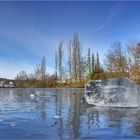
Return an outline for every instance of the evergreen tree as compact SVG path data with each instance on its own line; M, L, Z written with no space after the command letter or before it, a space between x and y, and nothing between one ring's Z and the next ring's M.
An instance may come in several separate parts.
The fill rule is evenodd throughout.
M93 73L95 69L95 60L93 52L92 54L92 58L91 67Z
M90 48L88 48L88 71L90 75L91 73L91 63L90 52Z
M96 63L95 67L95 71L100 71L100 64L99 55L97 51Z

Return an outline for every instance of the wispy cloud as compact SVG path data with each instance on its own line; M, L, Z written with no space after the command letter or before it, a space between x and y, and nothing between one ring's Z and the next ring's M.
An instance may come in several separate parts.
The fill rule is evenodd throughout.
M16 76L20 71L24 70L28 73L26 74L32 73L33 75L34 71L36 65L35 64L31 64L27 61L20 61L16 62L18 61L14 62L16 61L12 58L10 59L1 59L0 57L0 62L1 66L0 71L0 77L12 79L14 79ZM51 74L54 73L54 69L51 67L47 66L47 73Z
M16 77L17 73L18 73L22 70L27 70L27 73L29 73L33 71L33 69L32 65L31 65L27 62L24 61L20 62L22 61L18 62L14 62L14 60L12 59L8 60L4 59L0 59L1 68L0 69L0 77L14 79Z
M27 30L23 32L22 30L17 30L14 34L14 30L11 29L10 32L8 29L7 33L5 29L5 31L1 30L0 36L1 36L7 40L12 41L10 42L15 42L22 45L22 48L25 49L32 54L36 55L37 56L41 56L45 54L45 52L52 52L53 48L53 40L49 37L46 35L42 34L38 32L31 32L33 33L28 32L29 30L30 29L25 29ZM16 47L11 44L12 45L8 47L12 47L11 48L13 47L14 48Z
M45 32L41 30L37 30L34 26L35 23L32 20L31 23L29 21L25 21L28 23L21 25L23 24L18 21L14 20L13 22L9 22L8 18L6 18L6 16L5 12L1 12L3 13L0 13L0 41L1 39L0 47L2 53L4 54L0 56L0 77L13 78L17 75L16 74L23 70L27 71L27 73L33 73L36 64L39 63L40 59L42 56L46 56L47 68L47 73L53 74L54 70L53 68L54 62L51 61L54 59L54 51L56 47L57 43L54 38L52 39L51 35L47 32L47 28ZM9 57L13 57L12 59Z
M109 9L109 13L107 17L106 18L105 22L102 24L94 28L92 28L84 34L80 36L82 37L80 38L84 38L83 39L94 33L99 31L106 27L117 14L121 12L122 9L123 11L123 9L126 5L123 4L125 3L119 2L117 3L112 7Z

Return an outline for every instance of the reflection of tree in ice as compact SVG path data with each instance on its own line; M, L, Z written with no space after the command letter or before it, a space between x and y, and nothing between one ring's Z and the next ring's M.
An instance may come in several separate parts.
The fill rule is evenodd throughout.
M140 135L140 109L138 108L107 108L92 106L94 107L91 107L87 108L88 116L88 125L89 125L91 130L97 126L97 127L104 128L116 129L116 134L117 132L119 136L120 132L123 136L123 134L127 135L131 135L133 133L137 135Z
M74 94L73 95L73 91L70 91L69 95L69 99L70 103L69 109L67 122L69 123L67 123L69 130L70 128L70 135L71 139L76 139L79 135L80 119L80 95L78 93Z

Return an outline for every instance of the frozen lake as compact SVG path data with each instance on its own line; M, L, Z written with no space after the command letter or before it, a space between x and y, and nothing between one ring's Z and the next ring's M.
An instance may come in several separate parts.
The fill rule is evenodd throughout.
M39 94L34 97L29 96L33 93L34 89L5 89L0 89L0 139L8 139L12 138L17 139L112 139L116 138L121 139L140 139L140 108L101 108L97 107L89 106L88 107L86 103L82 103L80 99L83 95L85 89L36 89L34 90L39 91Z

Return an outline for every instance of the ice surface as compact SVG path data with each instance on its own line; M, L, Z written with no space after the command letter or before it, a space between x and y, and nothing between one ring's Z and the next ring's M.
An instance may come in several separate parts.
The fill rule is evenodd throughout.
M116 79L100 80L92 80L88 82L85 86L85 98L88 104L90 104L99 106L103 106L120 107L140 107L140 88L139 86L134 84L133 82L126 78L114 78Z

